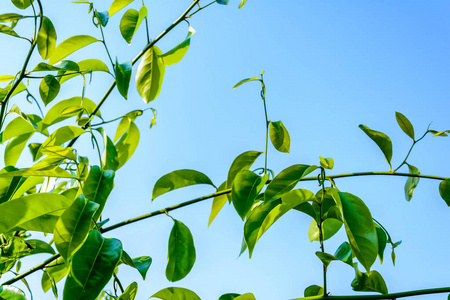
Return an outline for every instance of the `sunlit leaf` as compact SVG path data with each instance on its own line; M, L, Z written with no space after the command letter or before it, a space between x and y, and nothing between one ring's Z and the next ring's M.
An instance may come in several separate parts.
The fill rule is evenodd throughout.
M321 156L319 156L320 160L320 164L323 168L332 170L334 166L334 160L331 158L324 158Z
M413 196L413 192L414 190L417 186L419 182L420 177L408 177L408 178L406 181L404 189L405 191L405 197L407 201L410 201ZM409 164L408 165L410 174L420 174L420 171L415 167Z
M211 211L208 223L208 227L209 226L223 207L227 201L227 194L223 194L213 198ZM217 192L219 192L225 190L226 182L224 182L217 188Z
M171 172L161 177L155 184L152 194L152 200L161 195L173 190L184 187L193 185L202 184L206 184L211 185L215 187L211 180L204 174L198 171L192 170L184 169Z
M144 54L137 68L136 75L136 81L137 89L139 93L143 99L145 103L148 103L156 98L160 93L163 81L165 70L164 62L161 57L162 53L160 49L154 46L147 50Z
M117 169L121 168L131 157L136 149L139 142L139 131L136 125L132 121L129 127L125 134L122 136L115 146L118 157L117 156L119 164Z
M5 14L1 14L0 17L0 22L10 22L19 20L23 18L24 18L24 16L19 14L13 13L7 13Z
M257 77L253 77L251 78L247 78L240 81L234 86L233 85L233 89L238 87L245 83L252 81L261 81L261 79ZM220 3L219 0L216 1L219 3ZM227 0L225 4L227 4L228 1Z
M28 141L32 135L32 133L28 133L30 134L26 134L14 137L9 141L6 147L4 152L4 156L5 166L14 166L19 158Z
M133 37L142 22L148 14L147 8L144 6L142 6L139 11L132 9L128 9L123 16L120 22L120 31L122 36L129 45Z
M51 57L56 47L57 34L53 25L49 18L43 16L42 25L38 33L37 44L38 50L41 57L45 60Z
M185 40L169 51L165 53L162 57L165 65L172 65L178 63L184 56L187 52L190 44L190 38L195 32L194 28L189 25L189 31L187 36Z
M130 284L118 299L119 300L134 300L136 297L138 289L138 284L135 282L134 282Z
M7 285L4 285L0 286L0 299L7 300L26 300L25 293L21 290L20 289L13 286Z
M144 281L148 270L151 265L152 261L151 257L147 256L143 256L132 259L129 256L124 250L123 252L121 262L138 270Z
M105 27L107 24L109 20L109 13L107 11L103 12L100 12L96 11L95 14L96 19L97 17L98 23L99 25Z
M95 42L100 41L92 36L86 35L77 35L69 38L60 43L56 48L53 53L49 60L49 64L53 64L60 61L72 53L82 48Z
M324 295L324 288L320 286L316 285L313 285L309 286L305 289L304 294L305 297L316 296Z
M253 172L246 170L241 170L236 176L233 182L231 194L232 202L234 206L240 217L244 220L248 212L252 207L257 196L266 182L263 182L261 177Z
M0 25L0 33L1 33L16 37L20 37L11 27L1 24Z
M135 0L114 0L111 5L108 11L110 17L114 15L117 12Z
M106 203L107 199L113 188L114 184L114 179L115 173L111 170L103 170L98 166L92 166L88 176L82 187L83 193L87 200L91 201L100 205L93 217L94 220L98 220L101 214Z
M413 127L409 120L402 114L398 112L396 112L396 118L397 122L402 130L410 137L414 140L415 138L414 128Z
M239 9L243 7L246 3L247 0L241 0L240 4L239 5Z
M373 130L362 124L358 126L376 143L383 153L389 165L391 166L392 152L392 144L391 140L388 136L381 132Z
M42 80L39 89L39 91L41 98L45 105L48 105L58 94L60 90L60 84L56 78L52 75L46 75Z
M91 231L83 245L76 253L73 257L71 265L71 270L65 282L63 300L82 300L95 299L96 297L110 280L117 265L120 260L122 252L122 245L120 241L116 239L109 239L103 238L101 234L97 231Z
M60 77L60 84L70 79L80 75L80 73L86 74L87 73L95 72L99 71L101 72L110 73L108 68L106 64L100 60L96 59L87 59L85 60L79 61L77 64L80 72L72 72L67 72L63 75L65 76Z
M325 219L322 224L322 228L323 240L326 240L330 238L336 234L342 226L343 223L341 221L334 219ZM316 241L320 241L320 234L318 226L316 221L313 219L311 223L308 231L308 235L311 242Z
M59 256L59 258L47 265L45 271L42 276L41 281L41 285L44 292L46 292L52 288L52 286L55 287L55 284L65 277L69 271L68 267L65 263L63 258Z
M28 8L31 4L32 2L33 4L33 0L11 0L11 1L16 7L20 9L24 9Z
M377 292L383 294L388 294L388 290L384 280L380 274L375 270L365 273L360 272L355 266L356 275L354 279L351 284L353 290L358 291L373 292Z
M273 145L278 151L286 153L289 153L290 149L290 138L289 133L283 124L281 120L276 122L270 122L269 129L269 133L271 141Z
M166 270L166 277L169 281L174 282L182 279L191 271L196 259L196 254L193 237L188 227L178 220L174 220L174 225L170 233L169 242L168 260Z
M241 295L240 294L232 293L226 293L228 294L224 294L220 296L218 300L233 300L237 298L237 297Z
M150 297L151 298L158 298L162 300L202 300L192 291L184 288L174 287L169 287L171 288L166 288L159 291Z

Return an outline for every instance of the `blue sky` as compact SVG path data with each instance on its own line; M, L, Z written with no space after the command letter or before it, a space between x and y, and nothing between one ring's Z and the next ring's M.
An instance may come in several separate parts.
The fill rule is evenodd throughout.
M230 0L229 6L213 5L193 17L189 23L198 31L192 38L189 51L180 63L167 67L161 96L146 106L132 85L127 102L115 90L102 110L105 119L111 119L131 110L151 106L157 110L157 125L149 131L150 113L137 120L142 138L135 155L116 175L115 188L103 213L113 223L214 192L211 187L186 188L160 197L151 203L151 189L159 177L176 169L195 169L205 173L218 185L225 180L230 164L243 151L264 149L264 113L257 83L250 83L233 90L233 85L243 78L255 76L264 69L269 117L273 121L282 120L291 135L291 154L282 154L269 147L269 167L276 173L293 164L317 164L320 156L335 158L335 168L330 174L364 171L389 171L380 149L357 127L361 123L390 136L394 147L393 165L400 165L410 146L410 140L397 125L394 111L399 111L410 119L418 135L425 132L429 122L435 130L448 130L450 62L448 55L450 48L449 1L288 1L250 0L238 11L238 0ZM321 264L314 254L320 246L308 240L309 217L292 211L276 223L259 241L251 261L246 254L238 258L244 224L231 206L225 207L211 226L207 226L211 202L206 202L175 211L170 215L186 224L193 233L197 250L197 261L191 273L180 282L170 283L165 279L164 272L167 256L167 239L173 223L168 217L161 216L110 232L106 236L120 238L131 257L149 255L154 259L146 281L140 281L138 272L121 267L119 276L126 286L133 281L139 282L138 299L145 299L166 286L181 286L193 290L203 299L216 299L225 292L254 293L257 299L289 299L303 296L303 290L310 284L322 284ZM403 192L404 178L371 177L337 180L339 189L355 194L365 201L372 213L390 232L393 238L404 242L396 249L397 261L395 268L388 258L380 267L378 261L374 266L384 277L390 292L444 286L448 285L449 210L438 194L438 182L421 180L410 204L405 201ZM72 4L68 1L49 0L44 2L45 13L54 23L60 42L74 34L99 35L86 12L86 6ZM450 165L448 156L449 139L429 137L417 145L408 161L425 174L447 176ZM189 4L190 0L155 1L145 0L149 13L150 35L154 38L181 14ZM123 61L132 59L146 43L143 26L129 47L121 37L117 28L123 11L112 18L106 29L106 40L113 54ZM1 74L14 74L20 67L27 49L20 49L25 43L3 35L0 53L2 59ZM350 285L355 272L347 266L333 262L329 268L329 291L335 295L352 293ZM87 97L98 103L111 81L111 76L94 73L93 83L87 88ZM188 25L182 24L157 45L165 52L185 38ZM90 57L108 60L98 42L69 57L75 61ZM51 293L40 295L39 273L30 277L35 299L52 299ZM346 236L343 230L324 246L332 254ZM78 94L80 90L70 90L68 84L56 100L62 100ZM16 101L28 113L35 109L18 96ZM4 0L0 5L1 12L18 11ZM21 21L16 31L30 33L27 21ZM95 1L98 10L107 10L110 1ZM300 187L318 191L317 183L302 183ZM421 297L421 299L443 299L443 295ZM29 66L40 62L36 53ZM88 139L79 143L90 147ZM264 162L260 158L255 166L262 166ZM24 155L22 162L25 166L29 160ZM140 0L130 6L138 9ZM113 134L115 126L106 128Z

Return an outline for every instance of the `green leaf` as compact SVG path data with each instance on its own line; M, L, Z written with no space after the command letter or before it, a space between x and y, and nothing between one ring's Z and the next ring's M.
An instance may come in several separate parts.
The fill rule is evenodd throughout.
M122 136L115 146L118 157L119 164L117 169L121 168L129 159L133 154L136 149L139 142L139 131L136 125L132 121L129 127L125 134Z
M324 158L321 156L319 156L320 160L320 164L323 168L332 170L334 166L334 160L331 158Z
M233 85L233 89L238 87L245 83L252 81L258 81L262 82L260 78L256 77L251 77L253 78L247 78L240 81L234 86ZM218 1L220 0L215 0Z
M383 153L389 165L391 166L392 152L392 144L391 140L388 136L383 133L378 131L372 130L366 126L362 124L358 126L376 143Z
M285 169L276 176L269 184L266 189L264 193L264 201L267 202L273 201L283 196L293 189L298 182L299 182L301 178L307 175L316 169L317 169L317 166L313 166L297 164L289 167Z
M11 27L1 24L0 25L0 33L2 33L16 37L20 37Z
M232 293L226 293L228 294L224 294L220 296L218 300L233 300L239 296L240 296L240 294Z
M55 99L58 94L60 90L60 84L56 78L52 75L46 75L42 80L39 89L39 91L41 98L45 105L48 105L51 101Z
M49 146L60 145L77 137L86 132L84 129L78 127L72 126L65 126L59 128L52 133L42 144L40 148L41 149L43 149ZM42 156L42 153L39 149L37 153L36 152L35 160Z
M147 256L143 256L132 259L129 256L124 250L123 252L121 260L124 264L125 264L138 270L144 281L148 270L151 265L152 261L151 257Z
M75 106L82 107L85 111L86 114L91 114L97 105L91 100L87 98L75 97L60 101L51 107L46 114L42 122L43 130L49 126L57 123L67 119L78 114L79 113L63 114L62 113L67 107L71 107ZM98 111L95 115L100 116Z
M160 49L154 46L147 50L144 54L137 68L136 75L136 79L137 89L139 93L143 99L146 104L153 100L159 95L163 81L165 70L164 62L161 57L162 53Z
M43 62L39 63L32 71L33 72L38 72L45 71L43 72L52 71L71 71L78 72L80 69L77 63L74 62L70 60L63 60L53 65L48 64Z
M208 227L209 226L223 207L227 201L227 194L223 194L213 198L211 211L208 223ZM226 182L224 182L217 188L217 192L220 192L225 190Z
M232 163L229 170L226 183L226 189L228 189L232 187L235 178L238 173L243 170L247 170L252 166L255 161L263 152L255 151L247 151L237 156ZM231 200L231 195L230 194L227 198Z
M35 133L36 129L30 121L20 116L10 121L4 130L2 136L2 142L4 142L10 139L15 137Z
M231 194L232 201L235 208L240 217L244 220L247 214L252 207L257 196L261 190L264 185L264 181L261 185L262 180L260 176L250 171L246 170L241 170L236 176L233 182Z
M60 43L56 48L53 53L49 60L49 64L53 64L60 61L72 53L82 48L95 42L100 41L92 36L86 35L77 35L69 38Z
M320 286L316 285L312 285L310 286L309 286L305 289L304 294L305 297L315 296L319 296L324 295L324 288Z
M104 151L102 155L102 169L107 170L111 170L115 171L117 170L119 165L117 152L115 147L113 143L110 139L106 134L105 130L101 130L102 135L103 135L105 147Z
M77 71L78 72L65 73L64 76L60 77L59 81L60 83L61 84L66 81L77 76L81 75L80 72L86 74L86 73L90 73L95 71L99 71L103 72L110 73L108 68L106 64L100 60L96 59L88 59L80 61L76 64L79 66L79 72Z
M8 85L5 89L0 88L0 102L3 102L4 100L11 88L11 85ZM27 88L24 83L19 83L19 84L12 94L11 95L12 98L14 96L21 92L25 91Z
M338 248L334 254L335 257L345 263L351 266L353 266L353 262L352 257L353 259L352 250L350 244L347 242L343 242Z
M191 271L196 259L196 254L193 237L189 229L181 222L174 219L174 225L170 234L169 241L168 260L166 270L166 277L169 281L174 282L182 279Z
M16 189L20 187L21 184L23 184L23 178L19 176L17 177L10 177L0 178L0 203L3 203L9 201L13 195ZM9 166L1 170L0 169L0 174L4 174L13 171L17 170L16 168Z
M10 81L14 79L15 77L11 75L1 75L0 78L0 82Z
M103 238L101 234L97 231L91 231L87 239L82 246L73 257L70 272L65 282L63 300L76 300L80 299L87 300L94 300L111 278L116 267L121 258L122 250L122 245L120 241L116 239L109 239Z
M77 155L75 153L75 149L69 147L55 146L48 146L40 149L41 153L45 154L43 155L54 156L64 158L74 161L78 160L77 159Z
M352 288L356 291L377 292L383 294L388 294L388 290L384 280L380 274L376 270L366 273L362 273L355 267L356 271L356 275L354 279L351 284Z
M87 200L91 201L100 205L93 218L96 222L98 220L101 214L106 203L107 199L113 188L114 184L114 180L115 172L111 170L104 171L98 166L92 166L88 176L82 187L83 193Z
M101 26L105 27L107 24L109 20L109 13L107 11L103 12L101 12L95 11L95 14L94 14L98 21L98 24Z
M136 297L138 289L138 284L135 282L134 282L130 284L118 299L119 300L134 300Z
M11 200L18 198L22 196L31 189L36 187L39 184L43 183L44 179L43 177L33 176L25 179L20 185L20 186L14 189L14 192L11 198ZM0 179L0 183L2 179Z
M387 236L383 229L382 229L377 225L375 225L376 233L377 233L378 249L378 255L381 264L383 263L384 251L386 247L387 241Z
M5 166L14 166L16 163L26 145L26 144L33 134L31 133L27 134L26 134L14 137L9 141L6 147L4 152L4 156Z
M53 25L50 19L44 16L42 21L42 25L38 33L37 41L37 45L39 53L44 60L45 60L51 57L56 47L57 34Z
M61 257L60 257L46 266L46 268L41 279L41 285L44 292L46 292L52 288L53 287L55 287L55 284L65 277L69 271L68 267L65 263L63 258Z
M24 18L24 16L19 14L13 13L7 13L5 14L1 14L0 17L0 22L10 22L19 20L23 18Z
M111 5L108 11L110 17L112 16L120 10L135 0L114 0Z
M247 0L241 0L241 1L239 5L239 9L240 9L245 5Z
M441 182L439 186L439 192L442 198L446 203L449 207L450 205L450 179L446 179L442 181Z
M120 22L120 31L122 36L129 45L133 37L140 25L144 19L148 14L147 8L143 5L139 11L134 9L130 9L126 11L122 18Z
M248 293L240 295L237 297L233 299L235 300L256 300L254 295L251 293Z
M71 200L58 194L48 193L39 193L25 196L0 204L0 210L3 215L0 225L0 233L5 233L14 228L19 227L28 222L36 219L42 216L55 216L59 217L67 207L71 204ZM54 227L54 223L49 225L50 227ZM53 221L49 219L48 222L52 223Z
M273 145L278 151L286 153L289 153L290 149L290 137L288 132L281 121L276 121L278 122L270 122L269 129L269 133L271 141Z
M0 299L5 300L26 300L25 293L21 290L20 289L13 286L7 285L4 285L0 286Z
M68 262L73 253L77 251L87 237L89 231L90 231L92 223L92 217L99 207L101 205L87 200L83 195L79 195L72 204L60 217L55 225L54 234L54 239L55 245L59 252L66 262Z
M201 300L198 295L197 295L192 291L184 288L174 287L169 287L171 288L166 288L159 291L150 297L151 298L158 298L164 300Z
M417 186L419 182L420 177L408 177L408 178L406 181L404 189L405 191L405 197L407 201L410 201L413 196L413 192L414 190ZM409 164L408 165L410 174L420 174L420 171L415 167Z
M204 174L198 171L186 169L171 172L161 177L155 184L152 194L152 200L159 196L176 189L188 186L200 184L207 184L211 185L215 187L211 180Z
M190 38L195 32L194 28L189 25L189 31L187 36L183 42L182 42L172 49L164 54L162 57L165 65L172 65L177 63L181 61L184 56L187 52L190 45Z
M127 99L127 95L132 73L132 65L131 61L126 62L122 64L118 63L117 59L116 58L115 72L117 87L121 95L126 99Z
M397 122L402 130L412 139L415 140L415 136L414 129L412 125L408 119L402 114L398 112L396 112L396 118Z
M336 219L331 218L323 221L322 226L323 239L326 240L330 238L336 234L342 226L342 222ZM311 242L316 241L320 241L320 235L318 226L316 220L313 219L311 223L308 231L308 235Z
M361 199L349 193L338 192L340 200L343 218L347 234L353 253L365 268L368 272L369 271L377 256L378 252L378 241L375 228L370 211Z
M34 0L11 0L11 1L17 8L21 9L25 9L29 7L33 1Z

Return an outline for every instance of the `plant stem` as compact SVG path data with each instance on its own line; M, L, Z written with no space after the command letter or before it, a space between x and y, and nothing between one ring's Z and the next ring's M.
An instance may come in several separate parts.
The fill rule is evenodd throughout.
M403 161L393 172L395 172L401 168L406 162L412 150L416 143L417 143L425 137L428 132L428 129L423 135L422 137L417 140L414 140L413 143L410 148L404 160Z
M113 276L119 287L119 290L120 288L122 294L124 293L124 289L119 279L116 274L117 273L113 273Z
M101 33L102 37L102 41L101 41L104 46L110 61L112 65L113 69L115 69L115 66L109 51L105 41L104 33L102 27L102 26L100 23L99 26Z
M268 119L268 117L266 105L265 96L263 98L264 108L266 123L266 127L265 146L265 157L264 172L264 176L267 172L267 168L268 153L268 143L269 127L270 123Z
M215 3L216 2L215 0L206 5L202 7L199 7L196 11L191 14L187 16L186 17L186 18L190 18L191 17L200 11Z
M5 97L2 101L1 103L0 116L0 131L2 130L3 122L4 124L5 113L8 102L16 88L19 86L20 82L24 79L26 71L27 66L31 58L33 52L37 44L37 39L34 39L32 43L29 51L26 58L19 76ZM41 19L40 17L39 29L39 31L41 27L43 22L43 8L40 0L35 1L38 3ZM35 30L36 32L36 27Z
M149 28L148 24L148 20L147 16L143 19L145 20L146 30L147 41L148 45L150 43ZM144 0L142 0L142 5L145 6Z

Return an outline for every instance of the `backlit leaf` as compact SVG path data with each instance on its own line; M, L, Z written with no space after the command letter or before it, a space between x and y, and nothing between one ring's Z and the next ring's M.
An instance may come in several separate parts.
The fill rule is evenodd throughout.
M84 196L86 197L86 199L95 203L99 204L99 208L94 215L93 219L97 221L101 214L106 203L108 197L112 190L114 186L114 179L115 173L111 170L103 170L98 166L92 166L88 176L82 188Z
M202 300L192 291L184 288L174 287L169 287L171 288L166 288L159 291L150 297L151 298L158 298L162 300Z
M14 166L16 163L19 157L26 145L26 144L32 135L32 133L28 133L30 134L26 134L14 137L9 141L6 147L4 152L4 156L5 166Z
M241 0L240 4L239 5L239 9L243 7L246 3L247 0Z
M130 284L123 293L118 299L119 300L134 300L136 297L138 289L138 284L135 282L134 282Z
M122 36L129 45L133 37L142 22L148 14L147 8L144 6L142 6L139 11L132 9L127 10L123 16L120 22L120 31Z
M228 172L227 180L226 183L226 187L227 189L231 188L235 178L238 173L242 170L247 170L252 166L255 161L262 153L263 152L255 151L247 151L237 156L232 163ZM231 200L231 195L228 195L228 199Z
M117 169L121 168L131 157L136 149L139 142L139 138L140 136L139 131L136 125L132 121L129 127L125 134L122 136L115 146L118 157L117 156L119 164Z
M124 250L123 252L121 262L138 270L144 281L148 270L151 265L152 261L151 257L147 256L143 256L132 259L129 256Z
M106 64L100 60L96 59L87 59L85 60L80 61L76 64L79 66L79 72L67 72L63 75L65 76L60 77L60 84L70 79L80 75L80 73L84 73L83 74L100 71L101 72L109 73L109 70Z
M404 189L405 191L405 197L407 201L410 201L413 196L413 192L414 190L417 186L419 182L420 177L408 177L408 178L406 181ZM415 167L409 164L408 165L410 174L420 174L420 171Z
M334 166L334 160L331 158L324 158L321 156L319 156L320 160L320 164L323 168L332 170Z
M82 48L95 42L100 41L92 36L86 35L77 35L68 38L62 42L57 46L49 60L49 64L53 64L63 59L72 53Z
M56 78L52 75L46 75L42 80L39 89L39 91L41 98L45 105L48 105L58 94L60 90L60 84Z
M439 192L442 198L446 203L449 207L450 205L450 179L442 180L439 186Z
M238 87L245 83L252 81L261 81L261 79L257 77L253 77L251 78L247 78L240 81L234 86L233 85L233 89ZM226 4L228 1L225 3ZM216 0L218 1L220 0Z
M0 25L0 33L2 33L12 36L16 37L20 37L11 27L1 24Z
M24 18L24 16L19 14L13 13L7 13L5 14L1 14L0 17L0 22L10 22L19 20L23 18Z
M214 197L213 201L212 202L212 206L210 215L208 223L208 227L209 226L223 207L227 201L227 194L222 194L222 195ZM225 190L226 182L224 182L217 188L217 192L219 192Z
M261 184L262 181L260 176L250 171L246 170L241 170L236 176L233 183L232 187L231 196L233 204L240 217L244 220L248 212L253 205L257 195L258 195L265 183Z
M110 17L114 15L117 12L135 0L114 0L111 5L108 11Z
M414 140L415 138L414 128L413 127L409 120L402 114L398 112L396 112L396 118L397 122L403 131L410 137Z
M290 138L289 133L283 124L281 120L276 122L270 122L269 129L269 133L271 141L273 145L278 151L286 153L289 153L290 149Z
M0 286L0 299L7 300L26 300L25 293L21 290L20 289L13 286L7 285L4 285Z
M169 281L174 282L182 279L191 271L196 259L196 254L193 237L189 229L181 222L177 220L174 220L174 225L171 231L169 239L169 243L168 260L166 270L166 277Z
M56 47L56 43L57 35L54 27L52 23L49 18L43 16L42 25L38 33L37 44L38 49L39 53L44 60L48 59L53 53Z
M189 31L187 36L185 40L169 51L165 53L162 57L165 65L172 65L178 63L184 56L187 52L190 44L190 38L195 32L194 28L192 28L189 24Z
M159 95L163 81L165 70L164 62L161 57L162 53L160 49L154 46L147 50L144 54L137 68L136 75L136 79L137 89L139 93L143 99L146 104L153 100Z
M392 144L391 140L388 136L381 132L373 130L362 124L358 126L376 143L383 153L389 165L391 166L392 152Z
M56 285L55 284L65 277L69 271L68 267L65 263L63 258L59 256L59 258L47 265L47 266L43 275L41 279L41 285L44 292L46 292Z
M132 66L131 61L126 62L120 65L116 59L115 72L117 87L121 95L126 99L127 99L128 90L131 78L132 70Z
M388 290L384 280L380 274L376 270L365 273L360 272L356 266L356 275L354 279L351 284L352 288L356 291L377 292L383 294L388 294Z
M21 9L25 9L29 7L33 1L34 0L11 0L11 1L17 8Z
M341 221L334 219L325 219L322 224L322 228L323 240L326 240L330 238L336 234L342 226L343 223ZM316 241L320 241L320 235L318 226L316 221L313 219L311 223L308 231L308 235L311 242Z
M324 288L320 286L316 285L311 285L305 289L304 294L305 297L316 296L324 295Z

